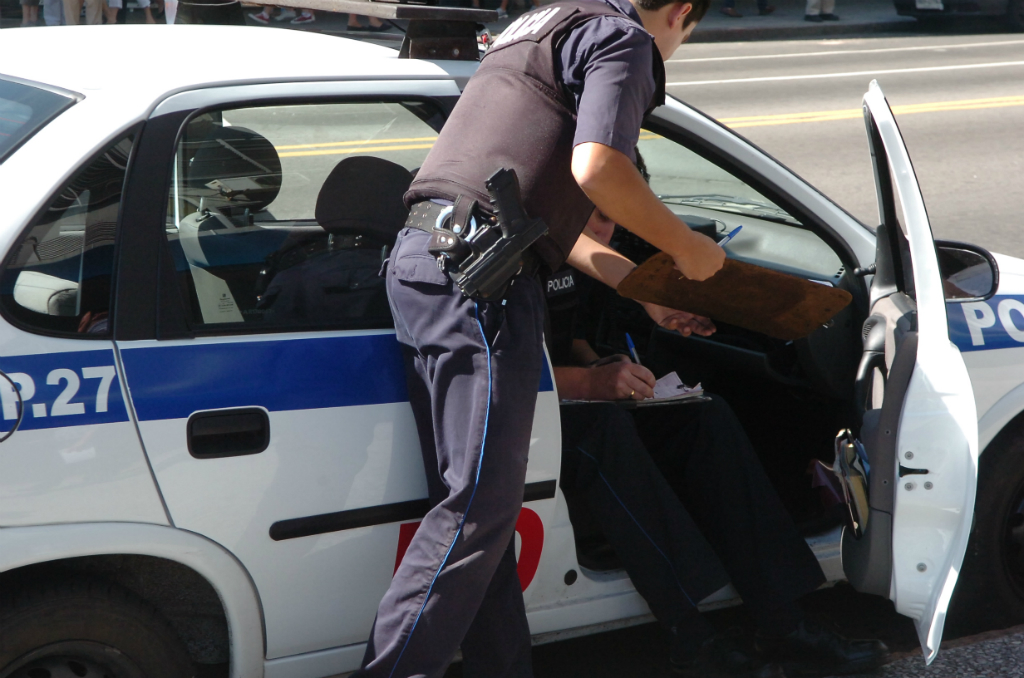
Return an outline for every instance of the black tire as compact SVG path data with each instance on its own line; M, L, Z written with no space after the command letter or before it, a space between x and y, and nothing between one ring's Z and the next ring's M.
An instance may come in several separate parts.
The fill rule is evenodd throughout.
M29 591L4 600L0 607L0 678L190 678L195 674L188 653L178 636L153 608L120 586L93 580L79 580Z
M1007 21L1011 30L1019 32L1024 32L1024 0L1009 0L1008 6Z
M1024 622L1024 422L1017 421L999 434L980 457L978 488L973 529L960 577L951 602L948 627L951 634L959 635L1012 626Z

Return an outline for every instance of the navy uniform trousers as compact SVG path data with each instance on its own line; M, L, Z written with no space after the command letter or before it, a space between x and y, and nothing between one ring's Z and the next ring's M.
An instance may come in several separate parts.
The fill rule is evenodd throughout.
M529 633L514 552L514 529L522 504L532 425L542 366L543 298L538 279L517 275L502 302L477 302L462 295L427 252L428 234L408 227L400 233L386 271L387 288L398 337L405 355L409 394L419 434L432 508L423 519L379 607L359 676L401 677L442 675L461 645L464 675L475 678L532 677Z
M678 627L681 633L700 624L695 604L732 581L761 630L772 632L778 622L800 616L795 600L825 582L819 564L779 500L738 420L726 402L715 397L709 402L639 408L634 416L615 404L599 403L561 407L563 462L560 483L568 502L574 528L592 519L604 534L657 619L668 629Z

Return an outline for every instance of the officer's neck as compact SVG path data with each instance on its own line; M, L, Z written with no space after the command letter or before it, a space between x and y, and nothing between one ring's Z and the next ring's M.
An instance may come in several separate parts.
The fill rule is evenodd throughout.
M686 16L692 11L693 7L689 2L673 2L656 10L648 10L639 6L638 0L630 0L641 20L642 26L655 38L655 44L664 60L668 60L676 50L689 36L695 26L695 21L688 26L684 26Z

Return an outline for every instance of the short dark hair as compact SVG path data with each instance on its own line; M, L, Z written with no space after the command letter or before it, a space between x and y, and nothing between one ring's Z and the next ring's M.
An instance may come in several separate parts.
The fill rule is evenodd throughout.
M688 26L692 23L698 22L703 19L710 7L710 0L636 0L636 4L641 8L648 11L656 11L668 5L676 2L680 2L692 5L692 9L684 21L684 26Z

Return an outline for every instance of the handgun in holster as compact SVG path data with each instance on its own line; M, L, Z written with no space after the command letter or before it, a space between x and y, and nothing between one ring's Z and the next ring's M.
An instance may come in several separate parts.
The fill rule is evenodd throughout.
M439 268L446 273L467 297L488 300L501 298L512 278L523 269L526 250L549 230L547 226L540 218L530 218L525 211L515 170L502 168L487 179L486 186L490 196L490 210L485 212L479 208L476 200L462 196L437 219L427 250L437 257Z

